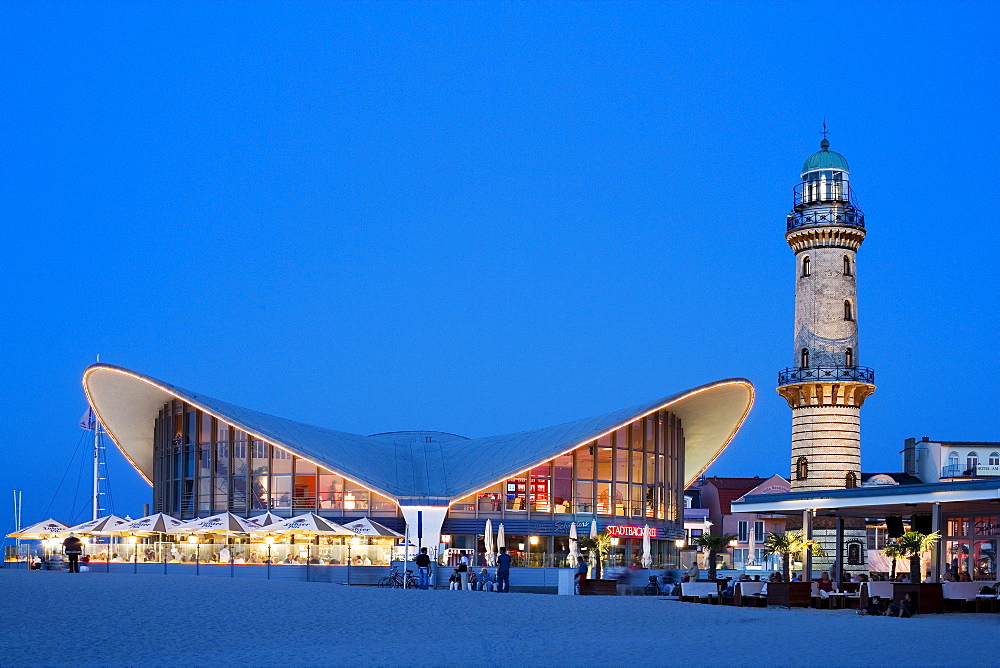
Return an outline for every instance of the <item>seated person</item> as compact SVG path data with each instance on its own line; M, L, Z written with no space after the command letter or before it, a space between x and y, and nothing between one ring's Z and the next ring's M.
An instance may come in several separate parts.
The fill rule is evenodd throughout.
M830 577L828 572L824 571L821 575L820 579L815 583L819 592L819 596L825 598L834 590L834 584Z
M493 579L486 568L482 568L476 579L477 587L479 591L493 591L494 587Z
M246 559L241 555L237 557L236 557L234 561L235 564L246 564Z
M889 605L885 614L888 616L896 616L904 618L909 618L916 614L916 603L909 592L903 595L902 599L899 603L894 602Z
M876 595L870 597L866 607L858 611L859 615L881 616L885 614L885 606L880 597Z
M783 582L783 577L781 572L775 571L770 575L769 580L771 582Z

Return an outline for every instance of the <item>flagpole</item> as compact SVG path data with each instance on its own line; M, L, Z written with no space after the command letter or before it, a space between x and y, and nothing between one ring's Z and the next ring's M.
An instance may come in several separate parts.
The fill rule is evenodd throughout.
M92 520L98 519L99 507L99 436L100 426L95 413L92 407L89 408L91 422L93 423L94 427L93 477L93 497ZM100 358L98 353L97 361L99 364Z
M93 503L92 520L98 519L99 507L99 436L100 426L91 408L91 416L94 426L94 440L93 463Z

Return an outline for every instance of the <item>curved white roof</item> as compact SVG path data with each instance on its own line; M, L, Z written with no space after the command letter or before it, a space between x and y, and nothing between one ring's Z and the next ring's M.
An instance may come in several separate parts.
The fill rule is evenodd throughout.
M83 382L87 397L113 441L148 482L152 481L154 421L163 405L176 397L250 434L335 472L404 505L414 504L443 505L556 457L650 413L667 407L682 420L685 439L685 484L689 484L701 474L734 437L753 404L754 388L748 380L737 378L718 381L654 401L598 416L540 429L500 436L471 439L433 439L429 443L392 433L363 436L300 423L229 404L120 367L98 363L85 370ZM452 455L474 452L476 457Z

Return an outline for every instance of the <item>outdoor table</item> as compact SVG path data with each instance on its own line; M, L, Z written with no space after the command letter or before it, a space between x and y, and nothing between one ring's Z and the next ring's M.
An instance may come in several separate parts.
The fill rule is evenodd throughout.
M976 613L985 612L997 612L997 596L989 594L978 594L976 597Z
M830 592L828 598L831 609L843 609L846 604L845 599L846 595L842 592Z

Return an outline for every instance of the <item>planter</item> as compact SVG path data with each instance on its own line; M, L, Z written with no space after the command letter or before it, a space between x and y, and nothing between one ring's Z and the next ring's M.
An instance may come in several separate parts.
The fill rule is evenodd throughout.
M617 580L611 579L592 579L589 578L581 580L580 586L580 595L617 595Z
M811 582L768 582L767 587L767 606L809 607L811 602Z

